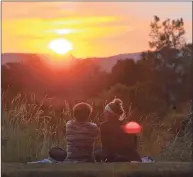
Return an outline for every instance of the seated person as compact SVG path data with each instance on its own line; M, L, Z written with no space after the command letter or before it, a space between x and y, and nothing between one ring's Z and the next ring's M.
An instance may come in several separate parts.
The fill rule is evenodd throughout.
M137 151L137 136L135 135L127 134L123 131L122 126L125 124L120 119L124 114L125 112L123 108L123 104L121 100L119 99L114 99L113 101L106 105L104 112L104 115L106 119L106 121L101 124L100 128L102 147L102 151L104 155L105 153L105 157L104 157L107 162L126 162L137 161L141 162L141 159Z
M66 125L66 131L67 151L67 155L66 160L71 160L87 162L93 162L95 161L94 154L94 144L96 139L99 134L99 130L96 124L92 123L88 121L90 116L92 112L92 108L89 104L85 103L80 103L75 105L73 109L73 113L74 119L67 122Z

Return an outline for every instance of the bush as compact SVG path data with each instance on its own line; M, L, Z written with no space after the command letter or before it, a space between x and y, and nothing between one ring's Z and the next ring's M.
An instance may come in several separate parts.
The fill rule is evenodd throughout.
M97 100L99 105L105 101L108 102L112 100L115 96L123 100L125 107L126 111L128 111L132 106L132 109L136 109L139 114L144 116L150 114L150 113L154 113L162 115L169 109L164 106L165 104L164 100L161 99L154 93L152 88L151 88L149 83L142 83L140 84L136 84L136 85L132 87L128 87L122 84L117 84L110 88L110 89L102 92L96 100Z

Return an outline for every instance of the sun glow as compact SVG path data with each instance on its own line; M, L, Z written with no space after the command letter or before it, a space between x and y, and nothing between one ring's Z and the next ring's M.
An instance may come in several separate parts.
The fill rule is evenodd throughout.
M73 47L72 43L64 39L58 39L51 41L48 46L49 48L50 49L54 52L61 55L65 54L73 49Z

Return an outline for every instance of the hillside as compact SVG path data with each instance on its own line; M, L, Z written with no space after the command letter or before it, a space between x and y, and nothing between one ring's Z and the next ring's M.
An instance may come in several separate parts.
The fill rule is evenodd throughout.
M95 58L84 58L87 59L91 59L103 69L108 72L110 72L112 68L117 62L119 60L130 59L139 60L140 58L141 53L132 53L128 54L121 54L113 56L107 57L101 58L103 57ZM45 58L45 55L39 55L27 53L28 54L20 53L5 53L1 55L2 57L1 61L2 60L1 64L14 63L25 61L28 58L32 58L30 59L37 58ZM75 60L80 58L74 58L73 56L73 60ZM72 61L72 58L71 59Z

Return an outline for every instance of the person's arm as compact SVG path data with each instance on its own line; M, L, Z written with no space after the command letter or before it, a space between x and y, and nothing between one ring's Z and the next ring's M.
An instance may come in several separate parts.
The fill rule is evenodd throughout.
M123 127L125 126L125 122L121 121L123 122L120 122L120 130L119 134L120 132L120 136L124 137L122 138L125 142L127 147L128 146L131 147L133 149L137 150L138 140L138 139L137 135L133 134L129 134L124 132Z
M100 127L100 136L102 147L106 144L106 136L104 131L102 127Z
M99 130L98 126L94 123L89 123L88 131L90 132L91 136L97 138L99 135Z
M108 139L108 134L105 129L101 126L100 127L100 136L102 147L102 151L106 153L108 151L109 147L108 148L109 144L108 141L109 137Z
M138 139L137 135L127 134L125 134L126 140L129 146L133 149L137 150L138 146Z

